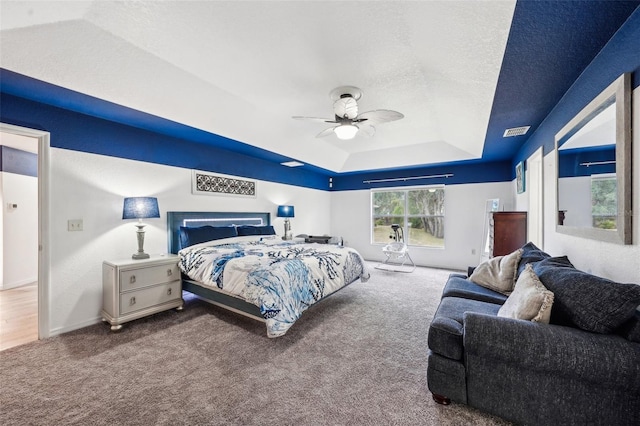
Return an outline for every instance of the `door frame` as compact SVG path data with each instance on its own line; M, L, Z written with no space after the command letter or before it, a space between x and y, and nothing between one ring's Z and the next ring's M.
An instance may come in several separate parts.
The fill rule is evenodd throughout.
M0 122L0 131L3 132L38 139L38 145L38 339L50 337L50 258L49 239L50 211L50 180L49 159L50 137L49 132L13 125Z
M544 248L544 183L543 150L540 146L527 160L527 164L528 174L527 178L528 182L529 203L528 238L531 241L542 249Z

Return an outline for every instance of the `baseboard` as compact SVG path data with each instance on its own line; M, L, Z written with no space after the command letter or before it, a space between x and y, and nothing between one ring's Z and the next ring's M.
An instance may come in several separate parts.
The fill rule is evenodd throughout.
M31 284L37 283L37 277L33 278L26 279L11 283L4 283L0 286L0 290L7 290L24 286Z
M49 337L53 337L59 335L73 331L90 326L97 324L101 322L103 317L99 316L92 319L87 320L82 322L67 326L50 329L49 333Z

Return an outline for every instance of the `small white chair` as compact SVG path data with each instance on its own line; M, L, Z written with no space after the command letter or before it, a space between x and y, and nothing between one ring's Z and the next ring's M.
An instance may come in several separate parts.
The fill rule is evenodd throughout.
M401 272L410 273L415 270L416 266L409 254L408 246L403 242L394 242L384 246L382 250L386 257L385 261L376 266L377 269L385 270L393 272Z

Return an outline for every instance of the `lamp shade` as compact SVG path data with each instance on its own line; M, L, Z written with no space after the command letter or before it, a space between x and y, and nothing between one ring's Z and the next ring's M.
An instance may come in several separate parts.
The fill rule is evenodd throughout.
M277 217L283 217L287 218L294 217L294 206L280 205L282 206L278 206L277 215Z
M122 219L133 219L156 218L160 217L157 198L153 197L129 197L124 199L124 202Z

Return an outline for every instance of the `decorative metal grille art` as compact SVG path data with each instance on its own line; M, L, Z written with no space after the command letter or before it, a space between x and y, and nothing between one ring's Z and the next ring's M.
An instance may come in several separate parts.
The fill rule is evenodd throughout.
M250 196L256 196L256 183L253 181L244 180L199 172L194 172L194 193L224 194Z

